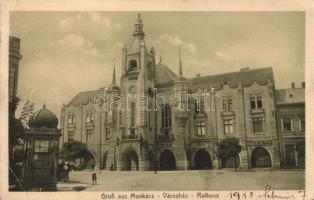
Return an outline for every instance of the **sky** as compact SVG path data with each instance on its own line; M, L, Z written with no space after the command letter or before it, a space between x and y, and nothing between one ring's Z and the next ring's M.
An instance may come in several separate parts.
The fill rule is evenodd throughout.
M291 82L295 82L298 88L304 80L305 30L305 17L303 12L141 12L144 25L145 37L145 43L148 49L154 45L156 52L156 62L161 58L163 63L177 73L179 60L178 52L180 46L182 59L184 76L188 78L194 77L198 74L205 75L211 75L236 71L247 66L251 69L265 67L272 67L274 71L275 83L277 89L290 87ZM17 112L17 118L24 103L29 100L35 103L35 109L40 109L44 104L59 117L62 104L67 104L79 91L94 90L110 84L112 79L113 63L115 62L118 80L120 76L121 60L121 49L124 44L131 44L134 25L137 19L137 12L48 12L28 11L26 12L11 12L10 19L10 35L21 38L21 53L23 57L19 66L18 95L21 99Z

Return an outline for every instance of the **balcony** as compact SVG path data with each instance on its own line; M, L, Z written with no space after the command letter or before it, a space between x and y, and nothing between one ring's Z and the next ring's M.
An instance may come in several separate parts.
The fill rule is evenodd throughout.
M252 109L250 110L250 114L261 114L265 113L265 110L261 108L257 108L259 109Z
M122 134L122 135L121 139L124 140L134 140L139 139L139 135L137 134L137 130L136 128L132 128L132 127L128 129L128 133L126 134L127 133Z

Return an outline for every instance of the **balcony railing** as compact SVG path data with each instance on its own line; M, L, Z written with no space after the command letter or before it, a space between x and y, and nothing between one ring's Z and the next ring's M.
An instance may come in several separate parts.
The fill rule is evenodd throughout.
M124 139L138 139L139 137L139 135L137 133L136 128L135 128L132 127L128 129L128 134L123 134L121 138Z

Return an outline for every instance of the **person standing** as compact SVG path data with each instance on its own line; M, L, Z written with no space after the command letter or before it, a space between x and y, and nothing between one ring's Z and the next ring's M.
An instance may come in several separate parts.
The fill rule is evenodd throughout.
M97 174L99 171L99 169L96 165L93 169L92 174L92 182L93 186L95 184L97 184Z
M69 174L70 168L69 170L68 162L65 162L64 169L63 167L64 175L64 180L65 182L69 182Z

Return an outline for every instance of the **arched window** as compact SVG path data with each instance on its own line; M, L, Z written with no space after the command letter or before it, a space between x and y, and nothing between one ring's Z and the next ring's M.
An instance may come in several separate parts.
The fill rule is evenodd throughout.
M130 60L128 66L128 71L136 71L137 69L137 62L134 60Z
M162 110L161 114L162 128L170 128L172 126L171 117L171 106L170 108L169 104L165 104L164 108Z

